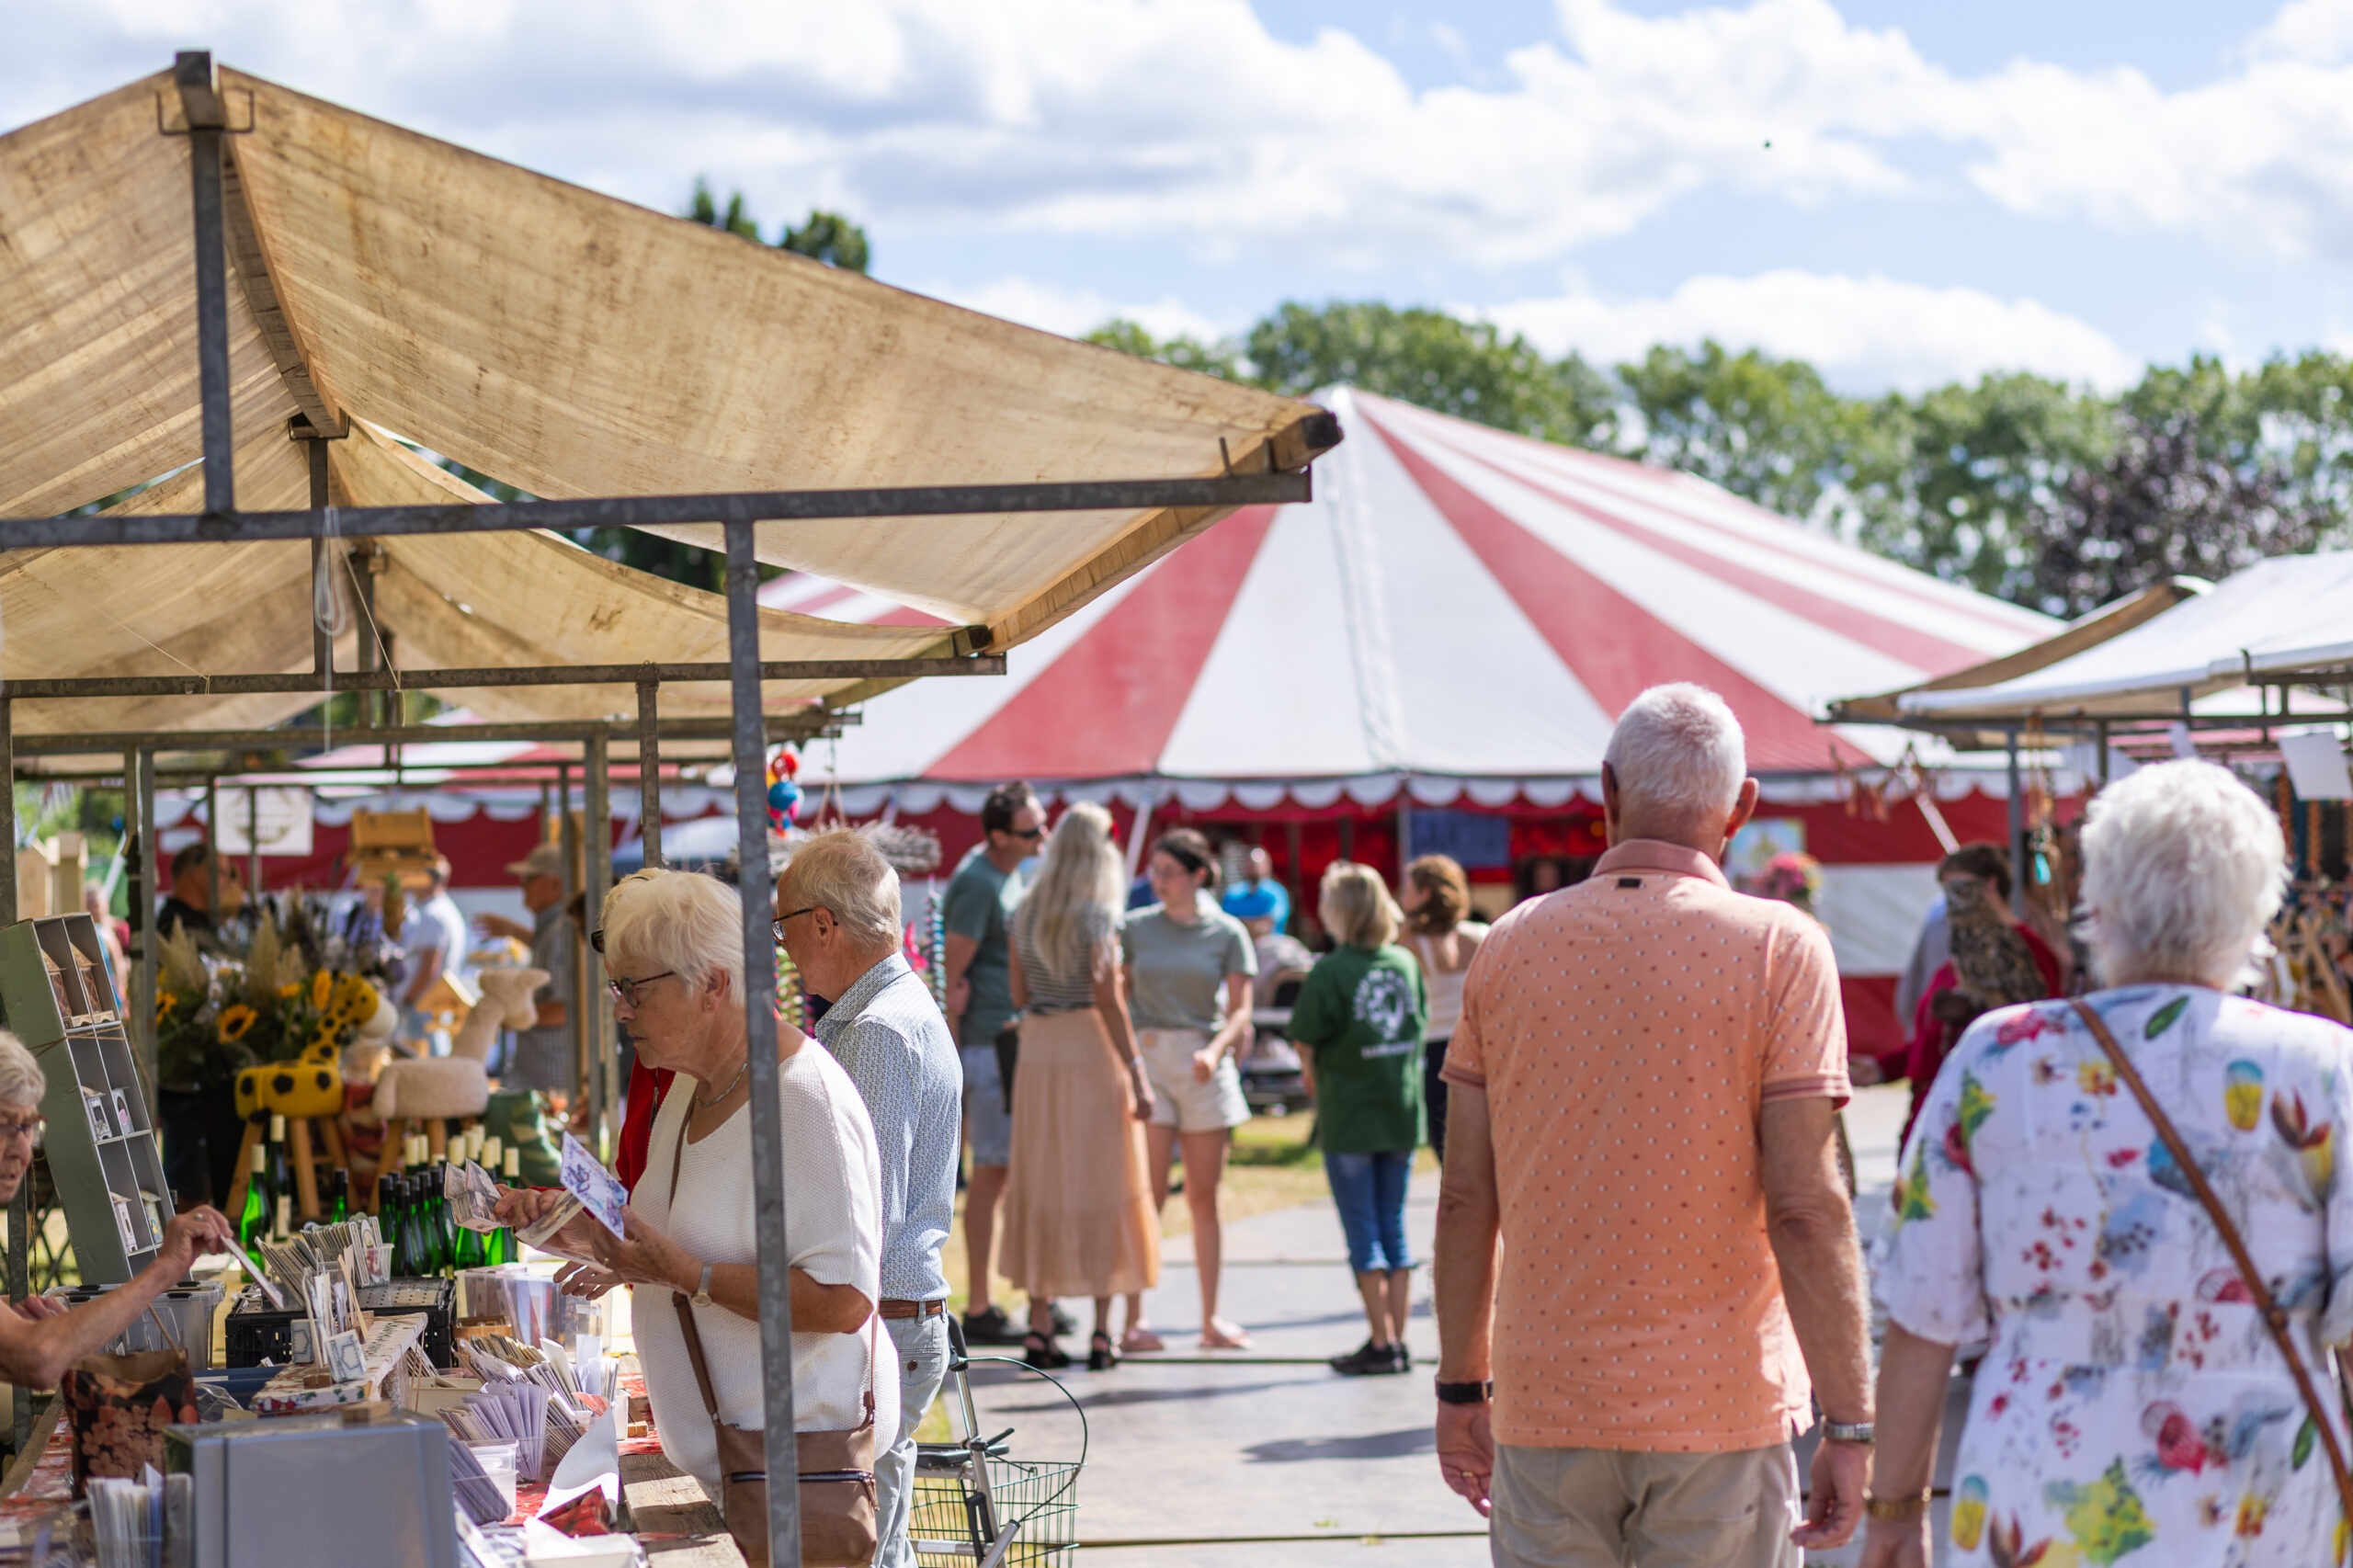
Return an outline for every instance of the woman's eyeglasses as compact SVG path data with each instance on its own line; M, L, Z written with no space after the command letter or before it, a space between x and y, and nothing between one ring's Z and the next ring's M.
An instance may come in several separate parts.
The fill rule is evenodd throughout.
M14 1137L23 1137L27 1142L37 1144L41 1141L46 1126L46 1116L35 1115L28 1119L0 1119L0 1142Z
M639 1005L638 992L641 988L661 979L674 977L676 971L663 971L656 974L632 979L615 978L608 981L608 988L616 999L634 1010Z

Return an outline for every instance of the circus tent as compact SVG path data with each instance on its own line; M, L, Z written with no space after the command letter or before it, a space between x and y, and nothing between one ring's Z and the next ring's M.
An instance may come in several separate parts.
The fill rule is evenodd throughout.
M1325 396L1350 438L1319 462L1313 504L1242 511L1016 651L1002 680L918 684L868 701L861 724L812 748L804 775L852 818L883 813L936 825L953 853L977 835L972 814L991 783L1027 777L1051 796L1111 801L1124 823L1192 821L1263 845L1302 889L1337 854L1392 867L1401 850L1457 849L1493 904L1526 889L1529 868L1551 859L1575 868L1598 849L1597 774L1613 717L1640 688L1667 679L1696 679L1724 694L1741 718L1779 844L1800 842L1826 866L1822 907L1839 949L1860 1037L1893 1028L1885 1008L1944 839L2006 836L1998 778L1946 771L1928 812L1855 790L1884 777L1906 739L1881 726L1820 726L1814 717L1836 696L1904 686L2015 651L2058 630L2049 619L1915 572L1768 512L1693 477L1518 437L1345 388ZM764 601L804 615L904 626L922 613L821 578L795 575L767 585Z

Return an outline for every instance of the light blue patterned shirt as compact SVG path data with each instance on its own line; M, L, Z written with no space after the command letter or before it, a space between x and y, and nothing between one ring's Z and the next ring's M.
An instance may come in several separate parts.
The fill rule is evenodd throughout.
M950 1230L959 1149L962 1081L959 1052L928 988L896 952L874 965L835 1000L815 1028L816 1038L835 1055L858 1087L870 1113L880 1151L885 1233L879 1286L885 1299L924 1301L946 1297L949 1290L941 1264L941 1248Z

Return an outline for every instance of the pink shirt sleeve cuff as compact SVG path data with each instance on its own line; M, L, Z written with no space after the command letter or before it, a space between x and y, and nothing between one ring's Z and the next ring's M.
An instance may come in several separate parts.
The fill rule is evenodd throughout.
M1842 1108L1852 1098L1852 1085L1846 1073L1839 1072L1769 1081L1763 1085L1760 1100L1762 1104L1789 1098L1826 1097L1834 1100L1834 1108Z

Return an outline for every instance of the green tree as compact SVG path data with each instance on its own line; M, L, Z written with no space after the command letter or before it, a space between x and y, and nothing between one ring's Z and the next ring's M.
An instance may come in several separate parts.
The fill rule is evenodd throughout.
M741 190L731 191L723 214L718 206L713 192L704 178L697 176L688 209L683 215L695 222L721 229L756 242L760 238L756 223L749 215Z
M1086 335L1086 341L1134 356L1232 381L1247 381L1241 364L1239 348L1230 343L1205 344L1191 335L1182 335L1164 340L1155 340L1144 326L1125 318L1115 318Z
M1315 308L1288 301L1253 326L1243 344L1252 381L1293 396L1339 383L1540 438L1578 445L1609 446L1617 426L1618 399L1609 381L1575 356L1551 361L1518 334L1506 338L1492 323L1468 322L1428 308L1398 309L1380 302L1333 302Z
M841 215L813 209L802 225L785 228L778 242L778 247L845 269L863 274L869 272L870 246L864 229Z

